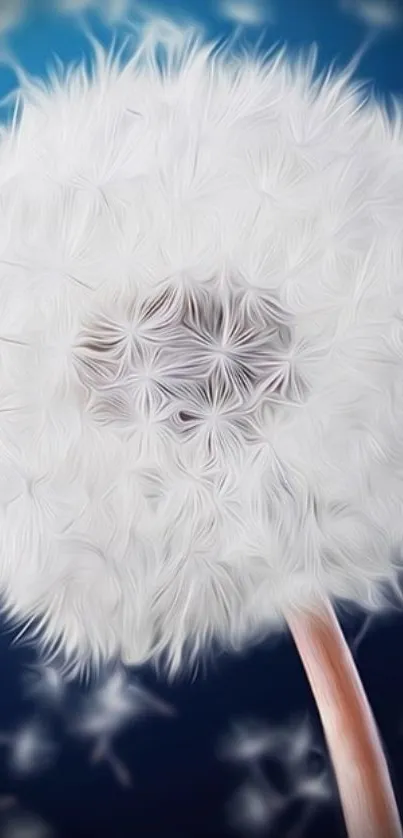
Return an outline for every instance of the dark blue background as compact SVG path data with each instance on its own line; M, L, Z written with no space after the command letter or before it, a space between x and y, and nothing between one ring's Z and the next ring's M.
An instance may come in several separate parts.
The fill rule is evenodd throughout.
M196 678L185 675L172 686L149 670L140 673L143 683L175 705L178 714L173 720L156 716L140 720L116 738L116 751L129 768L133 778L132 789L121 788L106 764L90 767L87 746L67 733L60 715L50 709L41 710L61 748L58 760L50 770L38 774L34 769L24 777L9 770L0 750L0 795L14 795L18 800L3 813L3 830L13 816L24 811L40 814L59 836L160 836L166 838L198 838L232 835L227 805L248 774L247 768L217 760L217 743L235 718L267 722L274 728L287 725L291 739L296 736L295 720L310 715L317 744L322 745L320 725L299 660L290 640L283 636L239 657L220 656L212 659ZM403 791L403 670L402 663L403 619L397 612L375 623L361 645L356 659L387 749L398 795ZM365 21L343 11L335 0L275 0L269 5L275 19L263 30L263 23L244 30L252 42L263 33L262 48L286 39L292 49L318 42L320 62L348 62L369 33ZM27 71L44 75L54 52L65 62L88 54L88 45L73 15L58 16L49 3L32 3L20 25L4 34L4 41ZM12 730L16 725L38 713L38 703L27 697L22 680L27 664L35 658L34 650L13 644L12 635L5 627L0 638L1 683L0 696L0 730ZM359 66L360 76L372 80L379 94L403 94L403 28L397 23L381 32ZM330 838L344 834L337 800L317 807L309 825L303 829L303 809L296 806L274 827L258 834L273 836L320 836ZM229 35L233 25L224 19L215 0L168 4L162 9L202 22L210 35ZM275 766L263 758L263 769L270 782L282 789L281 758ZM4 95L15 87L15 73L5 65L0 71L0 95ZM342 622L352 641L364 618L358 614ZM91 21L98 35L107 41L112 32L92 14ZM395 3L393 9L403 14L403 4ZM252 827L246 826L243 835L253 835Z

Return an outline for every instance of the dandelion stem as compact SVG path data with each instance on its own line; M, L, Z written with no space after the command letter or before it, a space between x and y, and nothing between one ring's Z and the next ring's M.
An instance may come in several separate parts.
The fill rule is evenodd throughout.
M287 622L305 669L319 712L332 761L349 838L402 838L403 834L388 768L375 721L351 654L330 603L325 600L310 612L293 611L287 614Z

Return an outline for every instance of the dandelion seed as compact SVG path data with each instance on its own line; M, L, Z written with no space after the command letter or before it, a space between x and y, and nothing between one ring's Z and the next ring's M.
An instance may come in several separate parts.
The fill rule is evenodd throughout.
M329 780L327 774L324 772L322 776L301 778L295 786L295 795L310 801L315 801L318 803L328 801L332 798L332 793L329 784Z
M71 728L73 733L83 738L91 743L90 760L92 764L105 763L109 765L118 783L124 787L130 787L132 783L130 772L114 751L112 745L113 739L122 732L124 728L141 718L151 715L173 716L174 712L173 708L144 687L136 680L130 682L123 670L116 670L90 693Z
M11 815L6 821L2 830L2 838L53 838L54 832L52 828L43 820L36 815L25 813Z
M248 780L235 794L228 807L228 815L231 826L235 829L243 832L247 835L267 835L275 820L284 810L284 799L272 789L268 788L266 784L262 787Z
M55 744L51 741L46 730L42 724L34 720L23 724L13 733L1 734L0 739L0 744L7 747L9 768L12 773L18 775L28 775L45 771L49 768L54 761L56 754Z
M170 716L174 713L172 707L156 697L139 683L131 683L123 671L118 670L93 690L85 701L82 712L80 711L79 718L73 728L76 733L85 737L97 738L104 742L108 742L127 725L138 719L148 715L159 714Z
M91 764L95 764L103 762L109 765L118 783L125 788L130 788L132 785L132 778L128 769L108 744L104 741L100 741L95 747L91 755L90 760Z
M221 759L233 762L247 763L253 763L261 758L273 753L279 745L279 735L277 730L259 723L254 720L248 720L241 723L234 724L230 733L222 741L219 746L218 754Z
M374 615L367 615L364 620L359 630L353 640L351 646L352 650L355 656L371 628L372 624L374 620Z
M279 743L277 755L281 760L288 776L288 782L291 797L322 802L329 799L331 795L330 779L327 765L320 748L315 742L309 721L305 720L295 724L290 724L287 730L278 731Z
M0 812L4 812L14 808L18 805L18 798L13 795L0 795Z
M29 696L40 702L56 708L60 707L65 695L66 687L66 683L60 672L53 666L48 666L41 664L31 667L26 675L25 682L26 689Z
M287 729L282 731L283 749L283 753L289 764L297 769L306 765L306 759L309 754L313 752L314 748L314 743L312 731L309 721L306 720L295 724L290 724Z

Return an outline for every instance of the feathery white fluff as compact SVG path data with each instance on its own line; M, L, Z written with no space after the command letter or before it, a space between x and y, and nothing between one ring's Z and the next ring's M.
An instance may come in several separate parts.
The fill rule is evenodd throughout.
M162 66L157 45L138 50L124 64L99 50L92 79L80 68L45 83L26 81L16 120L2 135L0 149L0 583L8 616L38 633L45 652L60 653L78 670L116 656L133 665L162 655L172 671L214 642L234 648L260 633L281 626L286 605L307 603L319 593L365 604L374 603L379 584L393 582L400 567L403 526L403 152L401 110L388 118L383 107L354 88L348 73L315 77L313 55L291 66L284 51L264 61L244 54L236 59L191 37L180 51L169 48Z

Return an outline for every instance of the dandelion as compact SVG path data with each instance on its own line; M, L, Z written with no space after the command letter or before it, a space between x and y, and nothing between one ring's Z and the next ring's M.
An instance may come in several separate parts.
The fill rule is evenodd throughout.
M9 290L6 320L0 331L0 365L11 372L1 377L0 458L11 480L1 509L0 578L6 607L13 620L34 630L48 657L61 655L76 674L117 659L131 666L154 660L173 675L214 644L237 649L262 633L290 628L316 697L336 774L350 838L399 838L401 830L384 758L372 716L330 604L338 599L381 610L385 586L395 584L402 566L403 444L402 217L403 143L399 105L393 118L373 100L367 102L352 82L350 70L316 79L312 58L289 65L285 52L262 59L242 53L237 60L191 33L167 33L162 51L151 26L126 63L96 48L96 66L90 75L81 68L41 84L22 75L19 116L2 135L0 150L1 213L6 231L0 253L0 279ZM84 729L97 736L105 718L106 696L83 718ZM117 692L108 737L132 705Z

